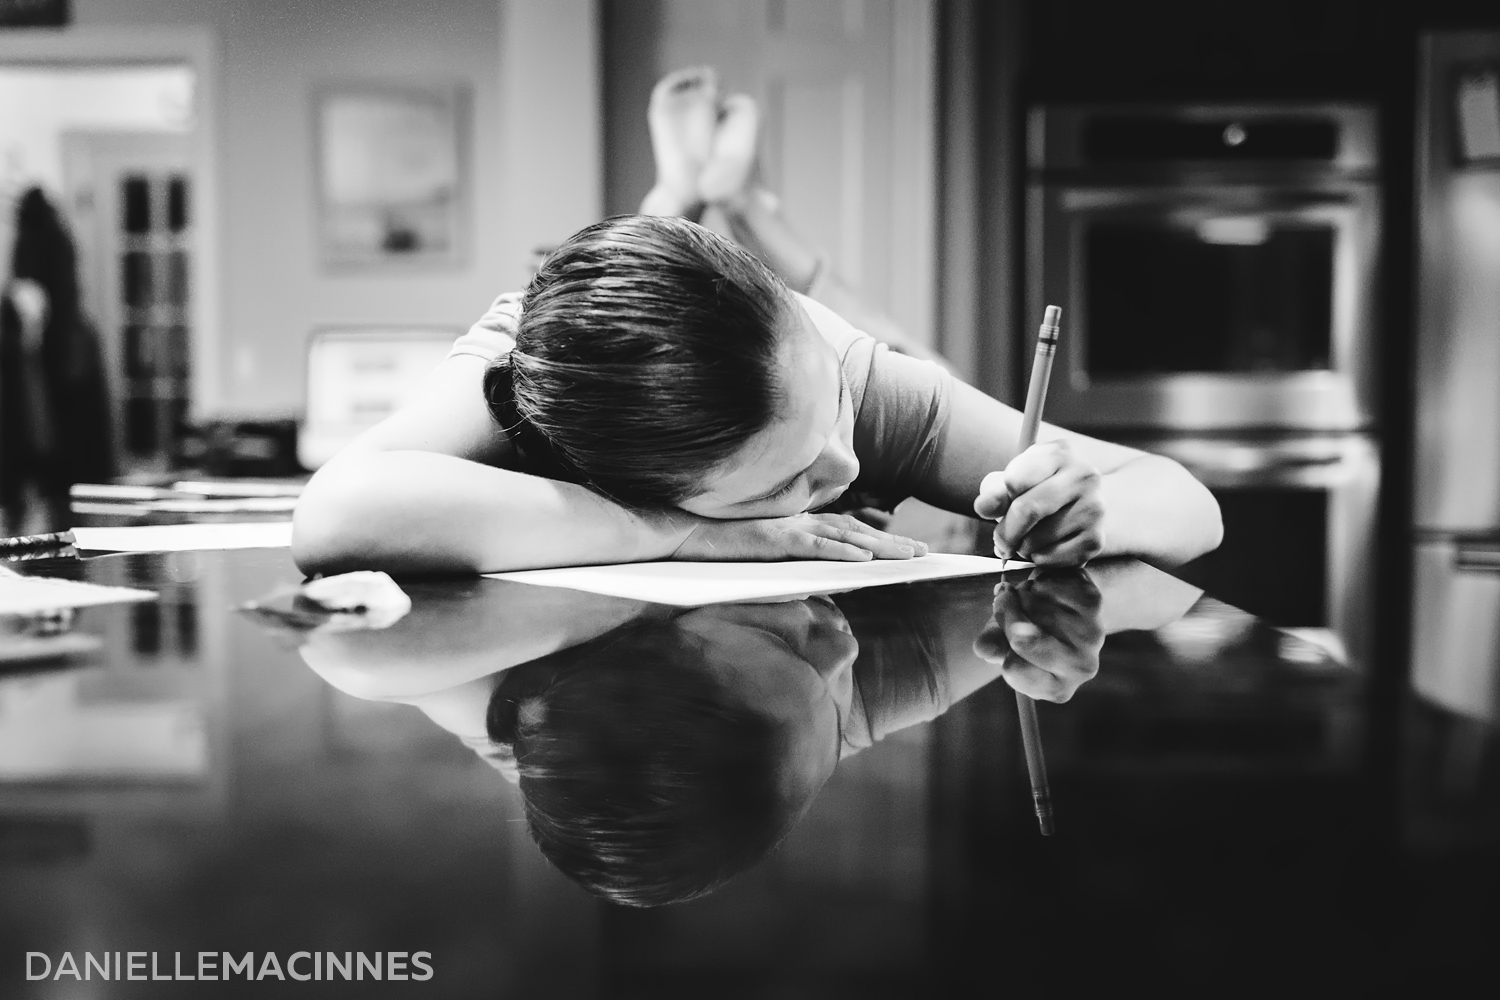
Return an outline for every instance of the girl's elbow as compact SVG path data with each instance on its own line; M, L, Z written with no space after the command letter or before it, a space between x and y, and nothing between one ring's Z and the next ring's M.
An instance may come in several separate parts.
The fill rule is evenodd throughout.
M363 544L354 527L365 521L358 509L360 490L344 488L325 477L314 477L299 500L293 513L291 555L299 570L308 575L328 574L366 567L359 565L359 555Z
M291 555L298 569L307 576L313 576L337 572L346 560L348 554L340 543L339 532L330 523L325 513L300 502L294 512L291 548Z

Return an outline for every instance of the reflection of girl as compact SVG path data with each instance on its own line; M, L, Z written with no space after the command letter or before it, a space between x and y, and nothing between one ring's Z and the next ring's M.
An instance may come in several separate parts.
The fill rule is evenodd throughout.
M46 531L69 526L69 487L76 482L103 482L115 473L107 389L98 336L82 313L74 247L61 217L38 188L24 192L17 204L11 280L0 300L0 495L9 529Z
M1064 700L1097 670L1103 634L1125 628L1154 628L1184 612L1201 592L1133 560L1102 562L1086 570L1039 571L1024 583L1000 585L991 618L989 594L969 581L870 591L777 604L716 605L684 612L599 595L481 580L464 589L418 584L411 614L384 631L314 631L300 649L305 661L333 684L352 695L414 704L520 785L530 831L544 854L569 877L602 896L630 905L659 905L705 894L764 857L805 812L839 761L902 729L930 720L999 676L1039 697Z
M996 547L1051 565L1076 565L1102 553L1129 552L1163 562L1184 561L1218 544L1220 518L1212 496L1175 462L1056 428L1043 428L1042 443L1017 455L1020 414L959 381L935 364L891 352L816 299L839 304L838 286L818 257L801 244L753 181L754 120L745 142L746 98L720 103L711 79L699 72L664 79L652 131L668 195L654 192L647 207L666 212L689 212L688 196L715 203L744 247L679 218L645 215L607 220L575 234L547 259L523 295L503 295L429 379L416 401L359 439L312 478L295 514L293 554L304 569L481 570L658 559L909 558L924 548L847 515L850 510L891 507L911 495L951 511L997 518ZM683 149L705 135L736 169ZM698 125L672 130L685 116Z

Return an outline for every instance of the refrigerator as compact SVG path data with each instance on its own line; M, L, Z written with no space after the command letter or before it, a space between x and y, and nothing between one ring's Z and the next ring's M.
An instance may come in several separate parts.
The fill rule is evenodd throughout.
M1416 414L1413 513L1414 568L1412 682L1419 695L1451 713L1493 723L1500 708L1500 32L1466 31L1425 34L1420 43L1416 133L1417 295Z

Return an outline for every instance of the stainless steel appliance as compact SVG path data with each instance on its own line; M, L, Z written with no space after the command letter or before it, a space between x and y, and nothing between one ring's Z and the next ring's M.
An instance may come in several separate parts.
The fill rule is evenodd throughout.
M1063 306L1064 329L1048 405L1049 419L1177 458L1215 492L1225 519L1225 542L1218 551L1179 570L1185 578L1279 626L1297 628L1346 662L1363 663L1370 641L1375 510L1380 474L1373 305L1380 238L1378 123L1374 108L1340 102L1170 106L1069 105L1034 108L1028 119L1027 315L1053 302Z
M1380 472L1379 453L1375 439L1367 435L1292 434L1270 438L1167 437L1134 441L1139 447L1177 459L1212 490L1219 501L1226 529L1221 548L1176 571L1179 575L1233 605L1250 610L1277 626L1293 629L1346 664L1365 664L1370 650L1376 517Z
M1338 103L1252 106L1060 106L1034 109L1028 121L1028 315L1039 315L1046 303L1062 304L1067 328L1048 402L1049 416L1063 424L1098 427L1170 427L1181 430L1268 428L1358 430L1375 423L1371 304L1379 230L1376 115L1372 108Z
M1424 36L1420 48L1416 171L1419 236L1417 270L1417 398L1414 476L1414 535L1413 680L1419 692L1453 712L1492 722L1500 713L1500 32L1446 32Z

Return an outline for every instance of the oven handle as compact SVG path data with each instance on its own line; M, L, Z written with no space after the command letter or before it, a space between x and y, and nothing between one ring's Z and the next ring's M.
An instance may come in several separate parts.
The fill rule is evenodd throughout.
M1475 539L1469 540L1459 539L1455 545L1454 560L1454 569L1462 571L1492 573L1500 573L1500 541L1492 539Z
M1375 460L1366 447L1354 446L1347 442L1306 444L1301 447L1271 446L1194 441L1189 440L1142 445L1145 450L1162 454L1179 462L1209 485L1270 486L1332 486L1360 475L1363 468L1374 468Z
M1185 189L1168 186L1113 186L1109 187L1061 186L1056 189L1056 195L1064 211L1075 211L1165 205L1178 209L1204 208L1244 213L1267 212L1290 212L1319 208L1353 208L1370 198L1375 189L1372 185L1351 184L1339 190L1287 191L1269 185L1240 188Z

